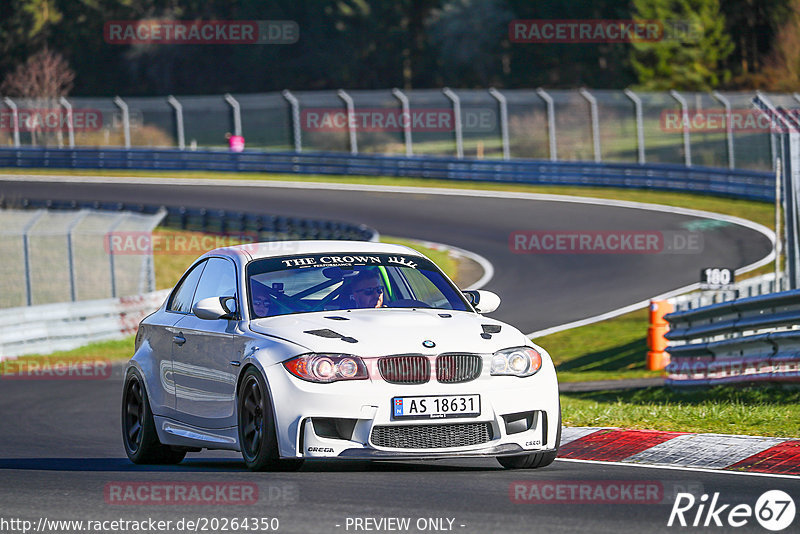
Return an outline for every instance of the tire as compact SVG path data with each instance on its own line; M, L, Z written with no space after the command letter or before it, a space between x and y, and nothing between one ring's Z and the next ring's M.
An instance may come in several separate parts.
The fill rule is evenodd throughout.
M298 469L303 465L303 459L280 459L279 453L272 406L263 376L257 368L251 367L245 371L237 396L239 444L244 461L248 468L253 471L290 471Z
M532 469L545 467L551 465L556 458L560 444L562 423L560 401L559 404L559 413L555 446L555 450L545 452L535 453L513 456L497 457L498 462L506 469Z
M176 450L161 444L158 438L144 382L137 370L131 369L127 374L124 385L122 404L122 436L126 453L130 460L136 464L176 464L181 462L186 455L186 451Z

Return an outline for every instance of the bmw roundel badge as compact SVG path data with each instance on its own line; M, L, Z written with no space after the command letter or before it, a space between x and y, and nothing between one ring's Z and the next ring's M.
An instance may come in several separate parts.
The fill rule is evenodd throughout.
M423 341L422 345L427 348L431 348L435 347L435 343L433 341L429 340L424 340L426 341Z

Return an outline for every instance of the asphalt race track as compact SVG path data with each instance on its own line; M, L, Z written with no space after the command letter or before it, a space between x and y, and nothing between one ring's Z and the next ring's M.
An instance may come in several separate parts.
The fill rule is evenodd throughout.
M740 267L756 262L770 252L771 244L760 232L734 225L719 225L702 232L702 246L700 252L645 254L521 254L512 252L509 245L510 233L517 231L644 231L683 232L709 220L682 215L600 205L494 198L424 194L409 194L265 187L229 187L105 184L67 184L56 182L21 182L1 181L0 194L8 198L29 198L63 200L118 201L251 211L277 215L338 220L366 224L387 235L418 238L452 245L481 254L495 265L495 276L485 288L499 294L504 303L493 316L516 326L526 333L588 317L637 302L699 281L700 269L707 267Z
M536 471L505 471L493 460L366 463L308 462L298 473L249 473L234 453L190 454L181 466L140 468L127 461L122 448L119 424L122 366L115 366L112 378L101 380L0 380L0 532L19 532L3 519L50 520L172 520L171 533L193 530L176 528L175 521L229 518L278 518L278 532L420 532L449 531L487 534L497 532L647 532L697 531L701 528L666 527L676 491L718 495L721 504L754 504L766 490L781 489L796 497L800 494L799 478L638 467L557 460L551 467ZM770 242L756 231L733 225L706 227L701 254L522 255L509 252L509 233L516 230L642 230L685 231L695 217L606 206L492 198L344 191L265 188L0 182L0 194L10 197L151 202L260 211L267 213L337 219L368 224L384 234L419 238L451 244L480 254L494 263L495 277L486 288L498 292L505 301L496 315L528 332L593 315L696 282L702 266L738 267L755 262L770 252ZM190 482L257 487L255 504L229 504L216 497L211 504L120 504L111 491L131 481L169 486ZM514 502L516 481L618 484L654 484L661 489L655 502L579 502L568 497L553 503L532 501ZM365 519L409 518L408 529L391 522L378 525ZM740 531L765 531L752 516ZM720 517L725 527L707 529L722 533L733 530L726 522L728 509ZM206 531L220 532L223 526L209 523ZM696 505L685 517L691 524L697 511ZM73 528L39 530L46 532L77 531Z

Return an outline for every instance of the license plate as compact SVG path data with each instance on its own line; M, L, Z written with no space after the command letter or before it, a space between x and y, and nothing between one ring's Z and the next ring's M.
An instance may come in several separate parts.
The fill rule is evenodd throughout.
M480 416L480 395L469 395L423 396L401 397L392 398L392 418L397 419L409 419L416 418L427 419Z

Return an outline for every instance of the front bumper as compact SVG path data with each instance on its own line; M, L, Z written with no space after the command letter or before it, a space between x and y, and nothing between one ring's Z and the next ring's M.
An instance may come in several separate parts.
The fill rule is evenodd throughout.
M273 402L280 455L285 458L396 459L437 459L461 457L495 457L551 451L555 449L559 410L558 389L555 371L548 357L537 375L529 377L490 376L487 369L476 380L460 384L443 384L434 381L418 385L397 385L378 380L345 381L327 384L310 383L290 375L281 364L265 367L265 373ZM480 394L480 414L473 417L437 419L396 420L392 417L392 398L400 396L463 395ZM399 446L386 446L386 440L376 440L376 429L400 435ZM455 433L447 439L437 439L439 431ZM470 439L462 446L459 432L469 433ZM475 438L474 428L482 430L479 438ZM331 431L334 426L345 430ZM404 439L406 434L415 439ZM516 417L518 422L509 424Z
M434 460L454 458L473 458L507 456L512 456L534 452L554 452L558 449L545 449L533 451L528 451L514 444L510 444L500 445L479 451L453 452L428 452L410 453L406 454L396 451L387 451L371 449L348 449L339 454L337 458L357 460Z

